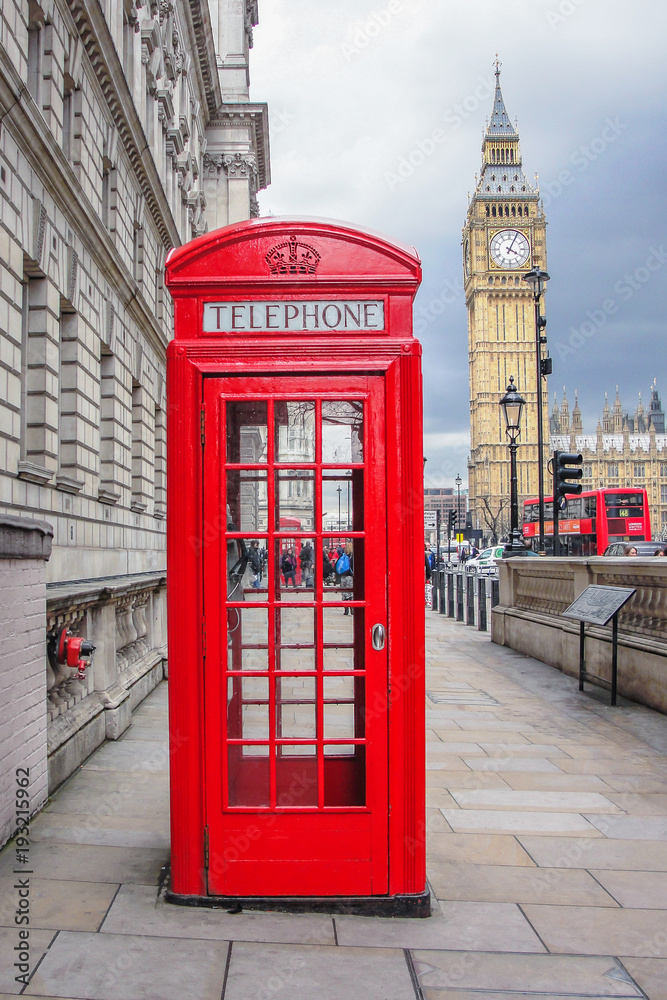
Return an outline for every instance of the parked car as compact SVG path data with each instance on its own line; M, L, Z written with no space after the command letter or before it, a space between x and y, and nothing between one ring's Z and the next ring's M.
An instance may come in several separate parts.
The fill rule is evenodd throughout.
M467 571L471 571L483 575L496 576L498 573L497 564L504 556L505 545L498 545L482 550L478 556L469 560L465 565ZM529 557L534 556L538 554L527 548L525 555Z
M653 556L657 549L664 548L666 543L655 541L616 541L609 544L604 552L604 556L623 556L626 545L633 545L637 551L637 556Z

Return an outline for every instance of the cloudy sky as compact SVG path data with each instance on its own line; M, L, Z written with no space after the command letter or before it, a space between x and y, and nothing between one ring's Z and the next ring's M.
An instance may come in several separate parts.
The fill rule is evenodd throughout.
M493 103L495 53L500 53L503 95L510 118L518 120L525 173L530 180L537 172L548 221L548 337L554 364L548 396L566 386L571 406L577 388L586 430L593 432L607 390L612 401L617 383L624 406L633 410L640 391L645 401L655 376L667 408L666 322L667 254L666 198L667 108L667 6L657 0L419 0L262 0L251 63L251 99L270 103L272 185L260 195L261 213L315 215L346 220L415 245L422 259L424 276L415 311L429 320L420 326L424 350L426 474L430 485L450 485L459 471L465 480L469 442L467 328L462 286L461 231L475 174L480 171L482 134Z

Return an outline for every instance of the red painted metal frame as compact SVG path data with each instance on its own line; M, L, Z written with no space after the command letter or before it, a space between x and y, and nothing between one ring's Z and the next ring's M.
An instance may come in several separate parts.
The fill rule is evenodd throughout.
M203 530L201 417L205 376L230 375L383 375L386 393L388 658L389 680L385 702L368 708L388 712L388 885L384 892L391 896L422 893L425 886L425 782L422 431L421 348L412 335L412 302L422 275L415 250L343 225L315 220L256 220L219 230L169 254L166 281L175 301L175 339L168 347L168 579L171 772L172 892L206 897L206 790L203 588L203 548L212 541ZM360 333L202 334L203 301L246 300L383 298L385 305L385 331ZM315 249L321 260L316 274L269 275L265 257L277 244L293 236ZM307 877L301 886L294 886L292 895L310 895Z

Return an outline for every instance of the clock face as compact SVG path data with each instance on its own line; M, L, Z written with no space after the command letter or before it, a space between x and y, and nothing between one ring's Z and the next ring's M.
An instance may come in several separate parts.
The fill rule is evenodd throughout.
M524 266L530 257L530 244L525 235L517 230L507 229L495 233L490 242L490 256L498 267L514 269Z
M466 237L464 245L464 264L466 277L470 274L471 268L471 261L470 246L469 239Z

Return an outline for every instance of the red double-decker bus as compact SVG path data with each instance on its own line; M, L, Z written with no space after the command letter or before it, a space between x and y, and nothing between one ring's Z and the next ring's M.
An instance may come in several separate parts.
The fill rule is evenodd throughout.
M558 526L561 555L576 556L602 555L610 542L617 541L636 542L651 539L651 533L647 494L644 488L605 488L584 492L578 496L567 496L566 509L559 511ZM539 543L539 511L537 498L529 498L524 503L523 536L537 552ZM545 512L545 550L549 555L553 552L553 509L552 497L546 497L544 502Z

